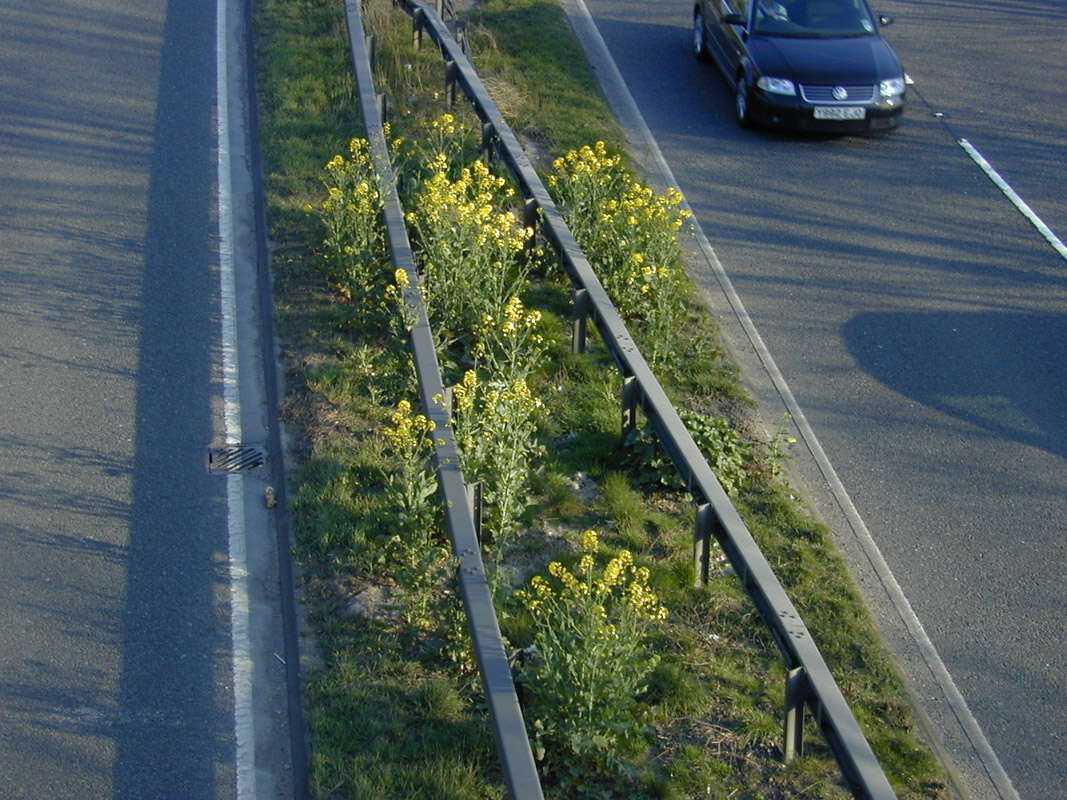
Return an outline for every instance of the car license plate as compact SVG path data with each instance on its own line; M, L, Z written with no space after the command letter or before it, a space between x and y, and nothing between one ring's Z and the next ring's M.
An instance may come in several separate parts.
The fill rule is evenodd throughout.
M859 106L816 106L814 109L814 118L820 120L861 120L865 119L866 113L866 108Z

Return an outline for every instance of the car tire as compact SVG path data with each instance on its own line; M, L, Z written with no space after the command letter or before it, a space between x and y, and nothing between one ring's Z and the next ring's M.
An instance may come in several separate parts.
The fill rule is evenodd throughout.
M735 115L738 125L743 128L748 128L752 127L750 107L750 94L746 76L743 73L737 77L735 92L735 101L734 105Z
M703 16L702 12L697 11L694 13L693 28L693 51L695 58L699 61L704 62L708 60L710 55L707 46Z

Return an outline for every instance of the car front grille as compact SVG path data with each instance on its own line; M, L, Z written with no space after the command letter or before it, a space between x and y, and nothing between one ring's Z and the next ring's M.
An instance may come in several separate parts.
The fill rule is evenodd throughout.
M809 103L828 104L845 104L843 105L866 103L872 102L875 96L876 87L871 85L802 85L800 87L802 98ZM839 100L833 96L836 88L843 88L847 93L847 98Z

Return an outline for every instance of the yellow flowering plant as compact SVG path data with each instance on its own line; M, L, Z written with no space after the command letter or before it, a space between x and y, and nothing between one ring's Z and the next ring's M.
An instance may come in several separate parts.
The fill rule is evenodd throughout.
M582 535L582 555L573 569L554 561L547 566L548 575L536 574L526 587L513 594L532 619L535 644L519 668L519 679L529 699L526 710L534 735L536 756L558 781L577 792L591 770L612 773L621 772L624 755L641 746L643 716L639 699L659 659L646 645L652 624L665 619L669 613L649 586L649 569L636 566L630 551L623 550L598 569L599 536L590 529Z
M573 150L553 162L553 172L547 178L548 187L557 201L561 203L569 225L576 238L581 242L588 240L597 232L602 222L610 220L619 207L619 201L629 181L627 173L621 164L621 156L608 154L605 143L599 140L592 146L587 145L577 150Z
M408 334L418 321L416 310L409 303L405 293L411 287L411 281L406 270L399 268L393 272L394 282L387 285L383 292L387 305L393 308L395 312L392 318L393 331L402 338Z
M318 206L305 205L305 210L319 217L325 229L323 244L329 277L346 297L362 297L376 286L386 254L385 234L381 219L383 203L368 143L365 139L354 138L350 141L348 156L337 154L324 167L327 195Z
M542 319L541 311L526 309L521 299L513 296L508 299L503 308L497 314L486 314L476 332L476 341L473 354L477 362L502 380L509 383L525 379L538 364L545 351L544 339L539 330Z
M430 463L434 423L424 415L414 413L408 400L401 400L389 418L390 422L382 431L387 447L388 460L382 466L387 504L392 513L384 523L393 529L386 548L393 578L404 607L405 618L408 623L422 627L430 624L430 607L435 587L440 586L450 559L449 550L441 544L439 507L435 500L437 485Z
M609 155L602 141L557 158L547 182L570 227L622 315L637 322L644 353L652 365L668 363L673 353L672 329L683 308L683 277L678 236L690 215L683 207L683 196L672 188L662 195L633 180L618 156Z
M430 321L444 344L471 335L488 315L496 313L510 297L517 296L527 277L528 267L523 253L533 231L521 225L513 209L514 192L505 179L494 174L479 159L459 169L446 152L438 152L426 165L427 175L422 181L407 219L417 251ZM443 130L458 129L460 124L452 120Z
M504 551L513 539L519 518L528 506L530 478L544 449L537 439L537 415L545 408L541 400L533 396L524 377L508 381L496 377L484 382L473 368L466 372L461 382L452 387L454 424L464 475L468 481L481 481L483 486L483 525L487 535L489 566L492 572Z
M419 125L415 136L405 140L394 140L392 150L394 169L405 177L401 190L408 186L419 186L434 173L440 159L444 159L448 177L453 180L459 178L462 167L476 159L479 151L479 131L464 119L453 113L445 113ZM405 207L410 207L412 198L407 192L402 192Z

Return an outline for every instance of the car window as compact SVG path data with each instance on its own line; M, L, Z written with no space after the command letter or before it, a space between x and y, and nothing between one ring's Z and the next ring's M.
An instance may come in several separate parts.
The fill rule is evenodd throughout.
M755 0L757 4L755 16L755 32L768 35L819 37L867 35L875 32L875 24L862 0Z
M749 10L751 4L750 0L731 0L730 4L733 8L733 10L747 18Z

